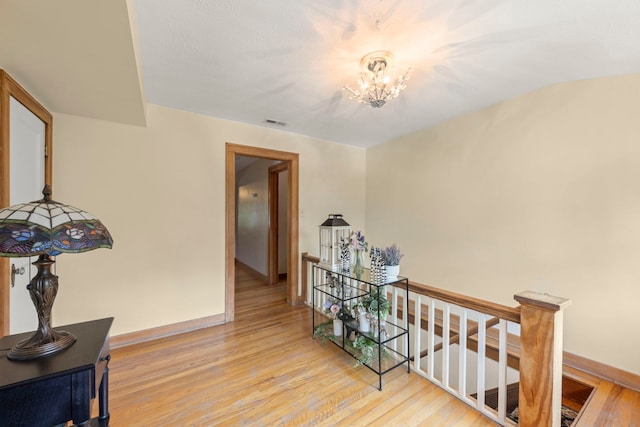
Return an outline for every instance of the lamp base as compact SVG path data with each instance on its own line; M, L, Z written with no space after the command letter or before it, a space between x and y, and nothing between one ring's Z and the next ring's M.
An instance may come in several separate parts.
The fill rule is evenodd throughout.
M37 273L27 287L36 310L38 317L38 329L28 338L16 344L6 356L11 360L30 360L54 354L67 348L75 343L76 337L67 332L53 330L50 323L52 307L58 290L58 277L52 273L51 268L55 262L47 254L43 254L33 263L37 268Z
M11 360L30 360L54 354L67 348L75 343L76 337L72 334L65 331L58 331L50 330L48 336L44 337L42 331L38 330L30 337L16 344L7 355L7 358Z

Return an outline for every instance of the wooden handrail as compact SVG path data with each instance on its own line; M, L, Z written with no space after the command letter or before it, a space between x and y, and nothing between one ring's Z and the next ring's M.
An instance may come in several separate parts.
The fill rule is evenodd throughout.
M319 257L314 256L310 255L306 252L304 252L301 254L302 262L305 263L303 262L319 263L320 260Z
M412 292L429 297L494 316L487 321L487 329L497 324L500 318L520 324L520 307L511 307L453 292L410 281L408 289ZM305 292L307 285L308 263L319 263L319 257L310 255L306 252L301 254L302 262L302 266L301 270L302 276L303 292ZM517 369L519 362L519 355L509 354L509 366L513 368ZM469 328L467 332L467 340L479 331L477 325ZM455 332L451 337L451 344L459 343L460 336ZM428 329L427 320L423 315L419 325L424 329ZM497 354L493 354L489 344L487 347L487 356L491 358L497 358ZM415 324L416 319L411 311L409 313L409 322ZM437 351L442 348L442 344L438 343L433 351ZM426 350L421 352L420 357L426 356ZM398 313L399 318L403 316L401 308ZM471 348L475 343L470 343ZM401 302L400 307L405 306Z
M411 281L409 283L409 291L430 297L446 302L452 303L462 307L470 309L520 324L520 307L512 307L457 293ZM304 281L307 271L306 262L319 263L319 257L310 255L306 252L301 254L302 264L302 276Z
M430 297L457 305L461 307L467 308L520 324L520 307L512 307L488 301L433 287L410 281L409 284L409 291Z

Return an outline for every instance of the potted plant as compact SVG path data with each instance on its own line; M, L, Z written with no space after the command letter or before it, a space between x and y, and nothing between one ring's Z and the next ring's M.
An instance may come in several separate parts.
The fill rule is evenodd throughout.
M344 308L340 300L330 297L323 304L324 313L331 319L318 325L314 331L313 337L321 339L320 340L322 344L328 339L334 340L334 339L343 335L343 325L353 320L353 318L347 309ZM348 326L346 330L350 330Z
M399 273L399 267L400 261L404 254L400 250L398 246L395 243L390 246L386 247L382 250L382 255L386 268L387 278L396 278Z
M382 287L378 288L376 287L372 287L371 292L360 299L362 300L358 303L372 315L380 319L385 319L390 312L391 308L391 305L384 292Z
M361 299L353 306L356 316L358 320L358 330L362 332L370 332L370 314L368 310L368 306L366 306Z
M361 298L359 304L367 314L366 315L367 323L364 325L366 329L362 329L362 323L360 323L360 331L365 332L370 332L373 326L373 334L381 339L388 335L388 331L386 325L386 318L390 312L391 308L391 304L387 298L384 286L371 288L371 292L367 295ZM358 320L362 319L360 316Z
M329 298L323 305L324 310L329 316L332 320L333 326L333 335L336 337L342 336L343 328L342 315L342 303L334 298Z

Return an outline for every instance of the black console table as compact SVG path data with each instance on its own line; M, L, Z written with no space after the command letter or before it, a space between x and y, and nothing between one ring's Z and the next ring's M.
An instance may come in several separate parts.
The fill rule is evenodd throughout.
M50 427L72 421L75 425L108 427L109 420L108 403L108 392L109 330L114 318L107 318L64 326L55 329L68 331L77 337L76 343L67 349L53 355L29 361L16 361L8 360L6 355L11 347L21 340L29 337L31 333L11 335L0 339L0 427ZM99 395L99 416L91 420L91 400Z

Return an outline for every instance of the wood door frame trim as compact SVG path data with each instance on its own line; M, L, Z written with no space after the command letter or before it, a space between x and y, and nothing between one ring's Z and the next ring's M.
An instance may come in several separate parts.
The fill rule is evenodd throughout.
M289 195L287 208L288 214L287 269L288 276L287 285L287 302L292 305L296 305L301 302L298 290L298 275L299 259L298 229L299 223L298 213L299 207L299 154L271 149L226 143L225 164L226 183L225 188L226 231L225 242L225 321L229 322L235 319L235 305L234 301L235 287L235 228L236 224L235 211L236 204L235 159L236 155L240 155L263 158L287 162L289 170L288 191Z
M52 114L45 108L4 70L0 69L0 209L9 206L10 200L10 119L9 114L11 96L29 110L45 124L45 183L52 186L52 141L53 119ZM9 259L0 257L0 337L9 334L10 308Z
M267 280L270 286L279 283L279 258L278 254L279 250L278 246L279 238L279 173L287 171L289 162L284 161L269 168L268 188L269 200L269 220L268 243L268 257Z

